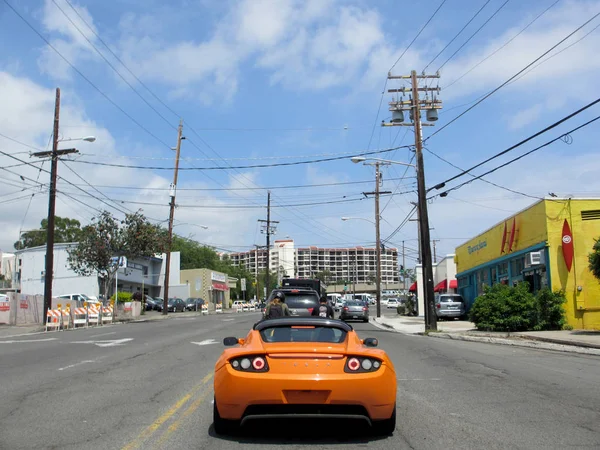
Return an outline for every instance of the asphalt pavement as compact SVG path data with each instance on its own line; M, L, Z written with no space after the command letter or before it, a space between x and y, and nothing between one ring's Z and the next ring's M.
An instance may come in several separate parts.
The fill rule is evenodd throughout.
M238 437L216 436L212 427L212 379L214 363L223 349L221 342L224 336L244 337L258 317L257 313L204 316L180 313L169 319L140 323L121 324L73 331L42 333L0 339L0 449L221 449L298 448L310 445L314 448L441 449L533 449L600 448L600 357L404 335L357 322L355 326L361 337L376 337L395 365L398 379L397 429L393 436L372 437L365 430L343 423L318 422L287 425L274 422L256 425Z

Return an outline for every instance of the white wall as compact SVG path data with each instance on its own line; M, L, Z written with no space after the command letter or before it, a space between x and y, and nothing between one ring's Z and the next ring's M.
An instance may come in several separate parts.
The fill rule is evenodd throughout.
M98 279L96 275L85 277L78 275L70 268L67 260L68 255L66 246L60 246L56 245L54 251L54 261L53 296L57 296L65 294L82 293L91 296L99 296L99 291ZM22 294L31 295L43 295L44 291L44 278L42 274L45 270L45 261L46 247L37 247L24 252L16 254L16 263L15 276L19 269L21 270L21 279L20 288ZM13 280L14 285L18 287L18 284ZM19 267L19 260L22 261Z

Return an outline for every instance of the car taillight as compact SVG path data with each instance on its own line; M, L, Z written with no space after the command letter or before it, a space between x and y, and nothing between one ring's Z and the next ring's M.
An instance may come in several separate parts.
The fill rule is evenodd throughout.
M269 369L267 362L264 356L246 356L242 357L234 358L230 360L231 367L236 370L244 372L267 372Z
M438 303L436 306L438 310L439 309L441 308L441 304Z
M367 307L363 307L363 311L367 311L369 309Z
M309 315L310 313L312 316L312 313L314 309L315 308L308 308Z
M362 357L350 357L347 361L344 371L348 373L362 373L373 372L377 370L381 367L382 363L380 360L372 358Z
M344 307L343 309L344 311L348 311L350 309L348 307Z

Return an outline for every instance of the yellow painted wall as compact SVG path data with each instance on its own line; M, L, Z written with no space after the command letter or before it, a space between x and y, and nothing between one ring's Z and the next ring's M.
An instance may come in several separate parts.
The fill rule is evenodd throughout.
M569 324L578 329L600 329L600 282L593 276L588 267L588 255L594 246L594 238L600 238L600 220L582 220L581 211L590 210L600 210L600 200L573 200L556 201L546 200L549 252L551 272L552 290L564 290L567 297L566 314ZM574 252L574 261L570 272L567 271L562 252L562 228L565 217L569 222L573 236ZM581 292L576 288L581 285Z
M508 254L508 246L514 216L516 220L516 233L512 253L547 240L545 204L542 200L528 209L508 218L504 221L464 244L456 248L455 261L457 265L457 272L460 273ZM505 222L507 229L507 240L504 253L501 252L503 234Z

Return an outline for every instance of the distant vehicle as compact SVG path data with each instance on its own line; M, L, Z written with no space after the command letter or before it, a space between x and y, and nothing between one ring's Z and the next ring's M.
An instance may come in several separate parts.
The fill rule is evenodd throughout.
M92 303L100 303L99 299L94 299L84 294L79 293L77 294L67 294L59 295L58 298L62 300L66 300L77 301Z
M202 305L206 302L203 299L199 298L187 298L185 302L186 306L186 310L191 311L197 311L202 309Z
M318 308L320 297L316 290L310 289L282 288L284 289L276 289L272 291L267 302L267 305L273 298L275 292L279 291L284 293L285 297L285 303L288 307L292 316L311 316L313 309Z
M8 300L8 296L5 294L0 294L0 302L7 302Z
M360 320L364 322L369 322L369 308L363 304L363 302L359 300L354 300L345 302L343 307L342 307L339 319L343 321L354 320Z
M281 288L295 288L312 289L316 291L319 296L325 294L326 287L319 279L289 278L283 278L281 284Z
M397 298L389 298L386 306L389 309L396 308L399 306L399 302Z
M466 318L466 309L465 302L462 296L458 294L442 294L436 296L435 299L436 315L438 319L455 318Z

